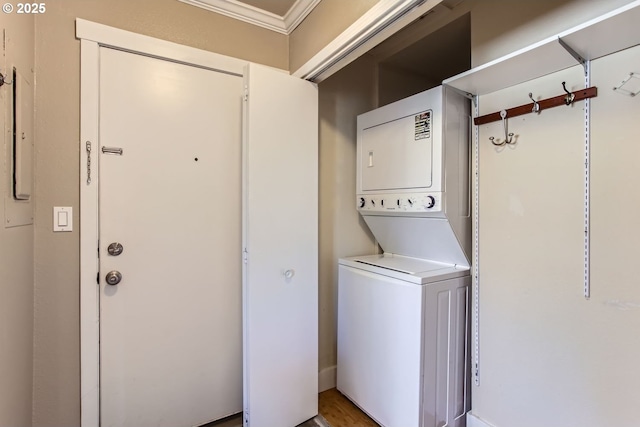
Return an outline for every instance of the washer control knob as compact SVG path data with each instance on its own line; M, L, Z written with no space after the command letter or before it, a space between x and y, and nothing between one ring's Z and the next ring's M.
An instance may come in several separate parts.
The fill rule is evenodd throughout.
M362 208L364 207L366 202L364 197L360 197L359 202L359 207Z
M435 203L435 198L432 196L427 196L427 203L426 207L429 208L430 208L434 207Z

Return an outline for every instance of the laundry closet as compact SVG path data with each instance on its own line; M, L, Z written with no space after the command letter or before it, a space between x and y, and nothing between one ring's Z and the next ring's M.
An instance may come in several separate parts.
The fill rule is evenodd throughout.
M473 116L496 115L498 120L478 124L471 136L472 156L473 265L479 269L473 283L471 330L474 335L468 357L472 364L472 426L601 425L613 416L620 425L634 425L633 402L638 393L620 394L616 390L632 390L639 379L633 358L640 356L637 340L630 340L629 327L637 330L639 298L636 274L615 267L620 259L631 265L640 253L632 243L640 236L640 229L633 215L640 206L637 194L628 190L638 152L633 137L638 133L639 36L636 28L638 2L621 2L601 11L582 9L580 4L559 4L553 12L566 18L564 26L554 20L547 34L533 34L536 20L544 21L548 11L501 29L502 44L487 42L488 33L496 34L504 16L518 17L517 6L491 2L491 7L474 6L471 15L475 40L473 61L468 68L488 66L460 78L466 68L441 76L448 85L479 96L471 106ZM332 241L325 237L321 258L331 256L334 270L320 272L320 304L339 303L339 259L361 255L378 256L384 249L357 209L357 116L440 84L419 82L414 73L392 67L374 55L394 46L383 44L320 84L320 160L338 165L332 176L320 176L321 237L323 228L335 230ZM507 61L527 58L527 65L515 69L494 67L497 58ZM600 22L616 23L611 27L581 41L579 33L588 28L597 28ZM321 319L321 340L338 327L335 319ZM321 368L340 349L321 346ZM590 60L588 73L571 52L572 48ZM602 50L598 49L626 36L629 44ZM477 89L467 83L473 79L478 84L490 82L492 88ZM560 105L547 109L546 100L561 98ZM511 109L527 106L528 111L516 117ZM589 88L596 88L587 97L571 97ZM341 211L340 216L326 217L328 211ZM562 65L544 70L559 59ZM438 38L440 47L448 39Z
M371 65L376 71L376 81L370 89L377 94L377 108L368 108L352 119L357 128L353 141L356 145L353 175L345 178L353 181L355 196L347 206L361 215L360 225L373 234L377 248L372 245L365 251L340 255L337 300L337 389L383 426L410 425L414 426L451 425L464 425L465 415L470 406L470 367L466 357L469 348L468 309L470 298L471 225L470 220L470 157L471 101L463 95L440 85L446 76L466 71L470 66L470 15L465 14L440 27L433 25L444 11L436 8L431 16L427 15L390 40L376 47L352 68L361 69ZM406 47L397 50L399 41ZM323 86L321 82L320 97L322 102Z

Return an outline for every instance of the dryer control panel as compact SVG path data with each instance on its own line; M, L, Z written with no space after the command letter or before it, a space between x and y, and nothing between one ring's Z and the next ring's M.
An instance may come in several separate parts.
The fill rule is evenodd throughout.
M356 206L358 211L365 215L387 214L416 213L427 213L440 212L442 209L442 193L437 192L421 193L408 193L389 193L370 195L358 195L356 198Z

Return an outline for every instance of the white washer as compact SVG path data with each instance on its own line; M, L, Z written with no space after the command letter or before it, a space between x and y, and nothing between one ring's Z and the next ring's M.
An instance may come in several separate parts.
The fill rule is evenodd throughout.
M467 316L471 235L469 184L470 158L469 154L470 102L461 94L440 86L357 116L357 150L356 207L385 253L339 260L337 388L384 427L463 427L470 400L469 386L470 368L467 356L468 326Z
M467 308L469 297L468 292L470 281L469 268L397 255L386 254L343 259L339 260L338 331L338 365L337 388L383 427L424 427L463 426L469 400L468 332Z

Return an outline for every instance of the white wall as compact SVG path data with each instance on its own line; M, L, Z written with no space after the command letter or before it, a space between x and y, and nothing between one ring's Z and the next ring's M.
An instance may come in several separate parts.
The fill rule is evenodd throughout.
M640 46L592 62L592 85L599 87L598 96L592 100L591 251L591 300L583 297L584 102L510 119L509 130L517 134L516 146L497 148L488 141L489 136L501 136L503 131L500 122L480 126L480 386L473 388L473 414L496 427L638 426L637 404L640 400L640 370L635 366L640 358L640 344L636 331L640 329L640 292L639 281L632 267L640 255L636 242L640 235L637 213L640 208L640 194L632 185L640 150L636 142L640 129L640 99L615 94L611 89L631 71L640 72ZM562 80L574 90L583 87L583 68L576 67L480 97L480 115L526 103L529 91L542 99L562 94Z
M14 214L20 212L26 223L32 217L33 203L15 202L12 198L12 120L11 111L13 86L7 84L0 87L0 128L2 132L0 156L0 266L0 426L14 426L27 427L31 425L33 348L33 294L34 290L33 271L33 225L15 226ZM1 59L0 71L11 81L11 69L14 65L34 86L34 77L32 71L34 64L34 21L32 16L26 15L19 16L2 13L0 17L0 30L6 31L6 45Z

